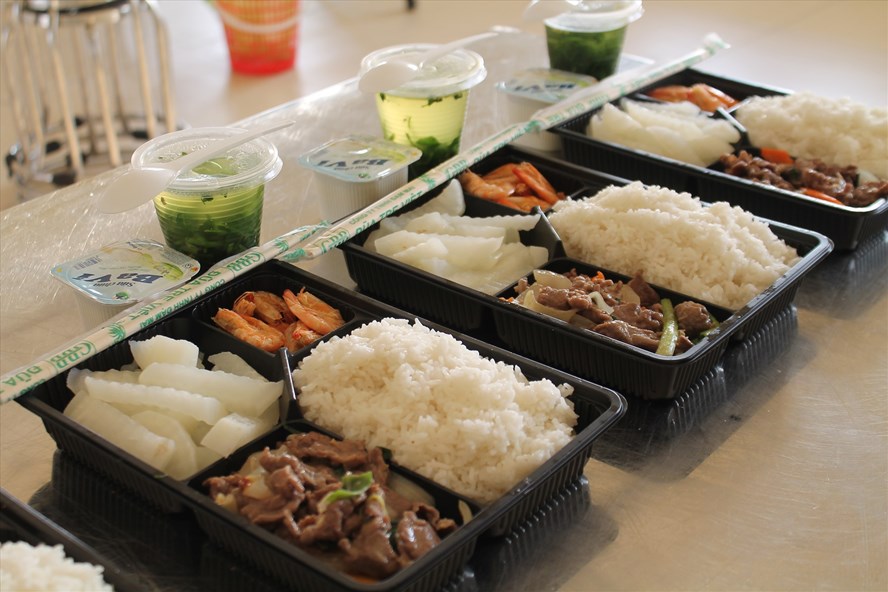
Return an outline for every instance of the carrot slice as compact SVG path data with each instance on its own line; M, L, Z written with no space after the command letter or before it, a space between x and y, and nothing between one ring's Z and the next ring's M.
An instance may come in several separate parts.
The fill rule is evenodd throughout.
M784 150L775 148L763 147L760 151L761 158L776 164L793 164L794 160L788 152Z
M845 205L844 203L837 199L822 192L813 189L807 188L803 188L802 191L807 196L819 199L838 205Z

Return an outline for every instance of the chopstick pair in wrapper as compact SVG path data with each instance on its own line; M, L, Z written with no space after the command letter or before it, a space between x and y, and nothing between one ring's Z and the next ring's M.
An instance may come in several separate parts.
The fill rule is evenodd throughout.
M55 353L3 375L0 379L0 404L5 404L39 385L189 304L199 297L213 291L249 271L275 258L293 262L315 258L328 252L462 172L525 134L541 132L699 63L729 46L715 33L705 36L703 46L685 55L666 63L649 65L616 74L534 114L530 121L511 125L443 163L365 208L331 226L327 222L296 228L268 242L219 263L190 282L166 292L153 302L141 304L63 346Z

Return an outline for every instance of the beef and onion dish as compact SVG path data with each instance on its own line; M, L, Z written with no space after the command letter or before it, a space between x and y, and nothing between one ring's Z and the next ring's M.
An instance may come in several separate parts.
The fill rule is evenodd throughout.
M759 156L743 150L736 154L725 154L719 159L725 173L778 188L796 192L838 205L857 207L868 206L880 198L888 196L888 181L874 179L867 181L855 166L841 166L829 165L818 159L793 158L782 151L764 148Z
M660 297L654 288L644 280L641 273L637 273L629 282L615 281L606 278L600 271L593 276L578 273L573 269L565 274L544 270L535 270L533 283L523 278L515 288L518 295L507 300L582 328L661 355L677 355L686 351L718 326L718 321L703 305L690 300L673 305L670 299Z
M361 580L380 580L404 568L439 544L441 539L456 529L456 523L448 518L442 518L432 504L408 499L390 487L390 471L380 447L367 448L360 442L334 439L316 432L292 434L274 450L267 448L250 456L240 470L231 475L207 478L204 483L216 503L271 531L310 553L324 557L346 573Z

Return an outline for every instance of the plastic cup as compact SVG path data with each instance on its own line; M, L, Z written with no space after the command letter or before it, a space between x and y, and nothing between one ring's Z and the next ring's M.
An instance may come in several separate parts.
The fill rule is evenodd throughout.
M616 73L628 25L643 16L642 0L600 1L585 0L576 5L574 9L544 21L550 68L588 75L600 80Z
M408 182L408 166L420 158L421 152L415 148L368 136L354 135L329 142L301 156L298 163L314 172L313 178L318 187L321 214L325 220L333 222L368 206Z
M376 102L384 139L417 148L422 152L422 157L409 167L408 176L413 179L458 153L465 120L470 89L484 80L487 73L482 57L474 51L462 49L450 53L425 66L411 82L377 95ZM381 62L401 58L413 58L435 47L431 44L410 44L381 49L366 56L362 62L362 72Z
M216 0L215 4L222 20L233 71L248 74L271 74L292 68L295 64L298 41L299 0Z
M181 174L161 193L154 198L155 211L166 243L169 247L196 259L204 269L223 259L259 244L265 184L280 173L282 163L275 145L266 139L257 138ZM206 145L216 139L225 138L244 130L236 128L200 128L166 134L148 142L135 151L132 158L133 166L144 167L154 163L174 160Z

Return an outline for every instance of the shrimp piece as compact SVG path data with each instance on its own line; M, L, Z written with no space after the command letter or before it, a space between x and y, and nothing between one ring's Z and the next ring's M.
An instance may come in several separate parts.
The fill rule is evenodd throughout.
M309 328L304 322L297 320L288 327L284 332L284 338L287 349L292 353L314 342L323 336Z
M212 319L217 325L238 339L266 351L274 352L285 345L283 333L254 317L245 317L230 309L220 308Z
M466 171L458 177L464 191L480 198L490 200L495 200L505 198L510 195L510 191L496 184L488 182L478 175L470 171Z
M520 180L528 185L536 196L552 205L565 197L564 195L557 192L554 188L536 168L528 162L523 162L514 167L514 171Z
M339 311L302 288L297 295L287 288L283 293L283 298L292 314L312 330L324 335L342 326L344 321Z
M263 291L249 291L244 293L236 299L233 307L234 311L243 316L256 317L279 331L283 332L295 319L282 298L274 293Z
M515 165L511 163L509 163L496 168L483 175L484 180L495 184L499 184L498 181L506 181L512 183L516 183L518 180L513 170Z
M690 90L688 86L680 85L667 85L653 89L646 94L655 99L667 102L678 102L688 100L689 92Z

